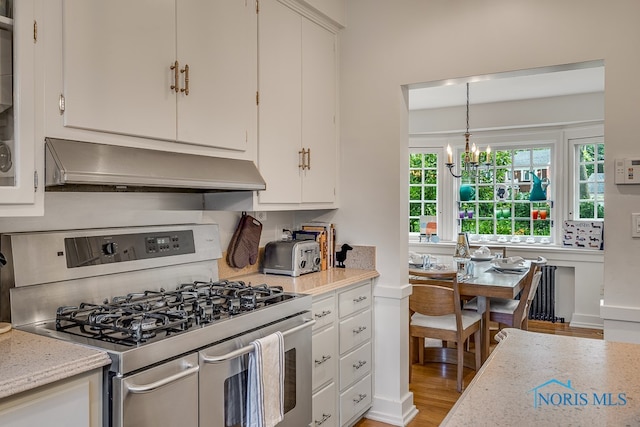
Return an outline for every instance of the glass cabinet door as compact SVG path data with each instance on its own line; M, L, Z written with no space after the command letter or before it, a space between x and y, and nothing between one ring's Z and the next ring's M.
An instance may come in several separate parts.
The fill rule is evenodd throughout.
M36 176L35 127L35 56L37 37L34 0L0 0L0 216L25 215L24 207L35 204L37 180Z

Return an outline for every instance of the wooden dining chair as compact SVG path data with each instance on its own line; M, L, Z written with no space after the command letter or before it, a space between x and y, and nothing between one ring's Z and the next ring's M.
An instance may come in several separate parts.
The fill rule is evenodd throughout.
M438 357L433 358L440 362L457 363L457 391L462 392L464 359L466 353L464 344L469 337L473 335L476 343L480 343L481 333L481 314L462 310L456 272L451 272L438 279L424 279L414 280L418 283L412 283L412 294L409 299L410 325L410 363L409 378L411 382L412 365L417 359L422 365L425 361L425 338L437 339L446 342L450 341L456 343L456 358L452 360L446 357L442 358L441 353L452 349L442 348L428 349L440 352ZM479 369L481 365L480 346L476 346L475 355L475 370Z
M489 306L490 314L490 321L498 323L498 328L509 327L526 330L528 327L528 316L529 308L537 290L541 275L541 267L546 264L547 260L543 257L538 257L538 260L530 260L530 267L519 299L490 298ZM475 298L464 304L463 309L477 312L477 299Z

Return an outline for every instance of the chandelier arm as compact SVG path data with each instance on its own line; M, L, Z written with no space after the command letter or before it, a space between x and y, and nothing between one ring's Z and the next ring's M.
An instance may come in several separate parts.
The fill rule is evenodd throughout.
M452 163L447 163L445 164L451 174L454 178L460 178L462 177L462 173L459 175L454 174L453 170L454 164Z

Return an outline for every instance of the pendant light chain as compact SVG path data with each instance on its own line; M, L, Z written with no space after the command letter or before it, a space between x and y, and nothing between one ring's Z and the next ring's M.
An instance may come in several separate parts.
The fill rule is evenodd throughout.
M467 81L466 86L466 133L469 134L469 84Z

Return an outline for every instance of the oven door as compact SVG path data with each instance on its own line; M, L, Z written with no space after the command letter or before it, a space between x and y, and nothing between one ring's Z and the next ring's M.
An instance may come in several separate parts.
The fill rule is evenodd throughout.
M124 378L114 377L112 381L113 398L112 427L150 427L165 426L198 427L197 405L198 377L199 368L197 354L193 354L173 360Z
M248 355L252 350L251 341L278 331L282 332L284 337L285 364L284 389L284 419L278 427L294 427L309 426L312 420L311 405L312 392L311 387L311 326L315 321L298 316L260 329L200 351L200 379L199 383L200 421L201 426L245 427L247 386Z

